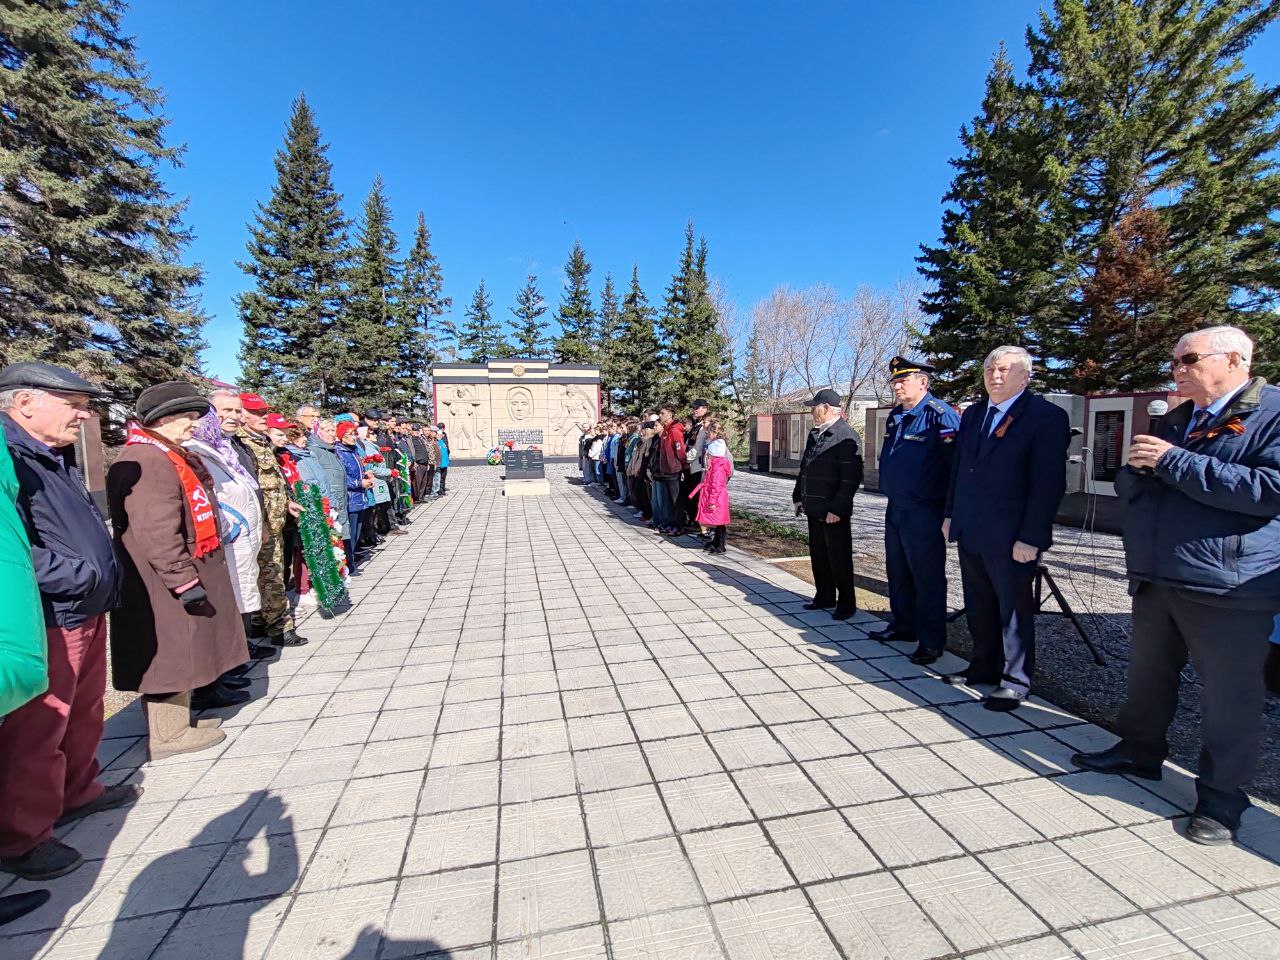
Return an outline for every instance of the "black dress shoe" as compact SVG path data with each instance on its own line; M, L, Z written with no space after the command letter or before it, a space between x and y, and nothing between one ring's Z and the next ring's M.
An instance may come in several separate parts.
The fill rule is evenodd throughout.
M218 680L219 684L228 689L233 691L246 689L251 685L252 681L246 677L240 676L230 676L225 674Z
M832 609L837 605L834 601L827 602L818 600L817 598L803 604L803 609L807 610Z
M941 658L944 652L941 650L918 650L909 655L908 659L913 664L925 666L933 664Z
M1235 840L1236 832L1218 821L1204 815L1193 815L1188 824L1186 832L1187 839L1200 845L1213 846L1222 846L1231 844Z
M23 893L0 897L0 926L21 918L42 906L50 900L52 895L49 890L42 889Z
M277 655L277 649L269 643L264 643L260 645L249 645L248 654L251 660L258 661L269 659Z
M869 634L870 638L882 643L897 642L916 642L916 637L912 634L900 632L890 625Z
M305 645L309 642L307 639L297 634L295 630L290 629L285 631L281 636L271 638L271 642L276 645L282 647L293 647Z
M842 608L838 606L832 613L833 620L840 621L846 621L852 618L857 612L856 608Z
M237 691L229 689L219 683L215 683L206 687L200 688L193 692L191 702L191 709L197 711L223 708L240 705L250 700L250 694L244 691Z
M1161 767L1139 766L1125 754L1122 743L1102 751L1087 753L1082 752L1073 754L1070 760L1077 768L1110 775L1127 775L1149 780L1159 780L1163 777Z
M1023 701L1023 698L1017 697L1002 697L988 696L982 700L982 706L985 710L993 712L1012 712L1018 708Z
M232 677L242 677L252 668L252 664L246 663L230 669L223 676L223 678Z

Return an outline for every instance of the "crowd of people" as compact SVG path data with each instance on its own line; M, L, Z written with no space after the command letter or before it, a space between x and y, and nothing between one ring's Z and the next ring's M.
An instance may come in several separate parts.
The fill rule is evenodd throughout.
M664 405L635 417L610 417L582 430L578 453L583 484L603 489L614 502L632 510L633 515L663 536L676 536L689 532L704 540L707 553L725 553L730 514L728 483L734 470L722 423L711 416L708 402L695 399L688 419L678 419L676 406Z
M37 882L64 876L83 863L80 853L54 836L53 829L92 814L134 804L144 791L138 783L102 784L96 752L103 733L109 635L113 687L141 695L150 760L208 749L226 739L218 717L196 717L198 712L249 701L251 664L308 641L296 631L294 608L308 602L331 609L343 601L346 579L389 536L404 535L413 506L447 494L448 440L442 425L424 425L372 410L326 417L313 406L302 406L289 420L256 394L217 389L207 396L189 382L165 382L142 390L105 481L109 526L89 492L71 449L102 390L72 371L47 364L17 363L0 370L0 529L6 597L12 597L0 640L0 870ZM0 921L32 906L32 897L0 901Z

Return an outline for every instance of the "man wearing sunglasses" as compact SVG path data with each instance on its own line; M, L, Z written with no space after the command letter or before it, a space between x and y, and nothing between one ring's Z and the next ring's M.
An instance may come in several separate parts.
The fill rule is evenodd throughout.
M1165 417L1153 435L1134 436L1115 488L1126 507L1123 533L1133 601L1133 625L1127 701L1117 721L1121 741L1105 751L1075 754L1072 761L1083 769L1157 780L1168 751L1166 732L1176 712L1181 671L1189 656L1202 680L1201 709L1202 747L1197 784L1197 804L1187 828L1187 838L1207 846L1232 842L1249 801L1242 789L1253 777L1260 746L1265 692L1263 673L1274 616L1280 609L1280 390L1249 374L1254 344L1242 330L1221 325L1184 335L1173 352L1172 374L1179 393L1189 398Z

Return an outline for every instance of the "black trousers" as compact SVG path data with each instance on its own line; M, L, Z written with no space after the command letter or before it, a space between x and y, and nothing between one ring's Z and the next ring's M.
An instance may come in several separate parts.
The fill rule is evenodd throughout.
M1177 709L1181 671L1190 656L1202 681L1201 706L1201 749L1197 785L1197 811L1235 829L1249 802L1242 788L1253 778L1261 743L1265 689L1263 671L1274 621L1271 613L1197 601L1191 592L1152 584L1142 584L1133 598L1133 625L1127 701L1119 716L1117 728L1130 759L1142 765L1159 765L1168 754L1166 735Z
M946 546L941 530L944 508L910 503L896 504L890 500L885 519L885 545L890 607L895 630L902 634L915 637L921 650L940 651L944 649L946 637Z
M824 518L808 517L808 529L811 564L815 583L815 599L822 605L836 604L837 608L843 611L856 609L850 517L833 524L826 523Z
M448 471L449 467L441 467L437 469L440 480L439 485L439 494L443 496L446 492L446 484Z
M973 643L973 654L965 675L969 683L994 683L1004 685L1024 696L1029 692L1035 666L1035 602L1032 590L1038 562L1020 563L1013 561L1011 543L1007 551L984 553L968 552L961 544L959 554L967 624Z
M680 479L678 517L677 526L682 527L696 525L697 507L697 497L691 497L692 492L701 480L701 473L695 474L687 471L682 473Z
M718 525L711 528L713 532L711 546L717 549L724 549L726 545L727 529L727 525Z

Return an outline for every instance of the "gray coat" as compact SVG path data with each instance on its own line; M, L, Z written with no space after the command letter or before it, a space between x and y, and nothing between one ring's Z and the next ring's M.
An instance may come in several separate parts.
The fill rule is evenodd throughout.
M317 438L313 438L309 443L308 448L325 477L324 495L328 497L331 508L338 514L335 522L340 536L344 539L350 535L347 529L348 519L348 499L345 470L336 450L336 445L326 445Z

